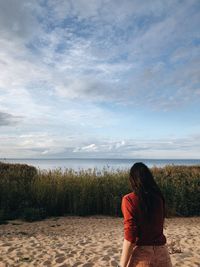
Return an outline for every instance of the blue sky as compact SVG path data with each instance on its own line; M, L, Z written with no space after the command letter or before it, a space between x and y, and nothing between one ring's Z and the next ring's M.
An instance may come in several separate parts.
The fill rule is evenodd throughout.
M48 158L71 157L142 158L200 158L200 9L200 0L176 1L102 0L18 0L2 0L0 4L0 158Z

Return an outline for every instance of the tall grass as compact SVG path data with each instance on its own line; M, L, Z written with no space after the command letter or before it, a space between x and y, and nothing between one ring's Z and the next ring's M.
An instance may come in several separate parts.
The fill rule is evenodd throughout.
M82 216L98 214L116 216L122 216L121 209L121 204L122 196L132 191L128 178L128 172L119 170L115 172L104 169L100 176L96 169L76 172L67 168L64 172L60 169L47 171L38 170L31 166L16 164L8 164L0 163L0 221L7 219L22 218L30 221L45 218L46 216L77 215ZM200 166L167 166L163 168L152 168L152 172L166 199L167 211L167 216L200 216Z
M29 206L30 200L29 196L32 194L32 186L33 185L38 173L36 168L31 166L26 165L14 164L6 164L0 162L0 222L3 218L12 219L19 216L17 215L27 206Z

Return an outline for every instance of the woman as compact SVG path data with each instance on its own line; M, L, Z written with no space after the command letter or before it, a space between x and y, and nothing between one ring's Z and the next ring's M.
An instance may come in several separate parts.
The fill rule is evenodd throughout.
M149 169L145 164L138 162L133 165L130 170L130 174L129 178L133 192L130 193L123 196L121 206L124 219L124 239L122 253L119 267L137 267L141 266L161 267L172 267L170 256L166 244L166 238L163 232L163 227L165 215L165 200Z

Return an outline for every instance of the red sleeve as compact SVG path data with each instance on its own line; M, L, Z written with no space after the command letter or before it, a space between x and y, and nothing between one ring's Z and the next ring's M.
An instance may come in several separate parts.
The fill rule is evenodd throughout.
M132 243L134 243L136 242L136 238L138 234L137 232L136 215L136 210L133 204L130 199L128 199L125 195L122 199L121 208L124 218L124 238Z

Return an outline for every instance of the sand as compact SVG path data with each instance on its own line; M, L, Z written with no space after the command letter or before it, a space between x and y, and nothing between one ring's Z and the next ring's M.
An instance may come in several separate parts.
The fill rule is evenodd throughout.
M47 219L43 221L31 223L24 222L17 220L11 221L6 225L0 225L0 267L30 266L57 266L62 267L66 266L103 267L116 266L120 258L123 240L123 218L118 218L106 216L74 217L63 217ZM200 266L200 217L191 218L173 218L165 220L165 227L164 231L167 237L167 241L173 265L178 267L191 266L191 267Z

